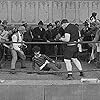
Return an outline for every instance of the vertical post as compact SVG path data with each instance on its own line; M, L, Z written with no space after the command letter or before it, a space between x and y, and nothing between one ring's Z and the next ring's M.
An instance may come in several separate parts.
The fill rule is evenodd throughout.
M76 17L75 15L76 18L76 22L79 23L79 1L76 1Z
M62 16L63 20L66 16L65 13L66 15L65 10L65 3L67 2L63 1L63 18Z
M52 23L52 1L49 1L49 23Z
M8 22L11 23L11 1L8 0Z
M26 20L25 19L25 1L21 1L22 3L22 21Z
M88 16L89 18L92 13L92 2L94 1L89 1L89 9L88 7L89 12Z
M38 23L38 16L39 18L38 13L39 13L38 10L38 1L36 1L36 23Z

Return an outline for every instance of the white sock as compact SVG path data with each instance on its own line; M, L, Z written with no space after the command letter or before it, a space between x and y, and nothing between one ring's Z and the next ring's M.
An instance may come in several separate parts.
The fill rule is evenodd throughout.
M67 70L69 73L67 74L72 74L72 69L71 60L64 59L64 61L66 65Z
M71 58L74 63L79 70L82 71L82 67L80 61L76 58Z

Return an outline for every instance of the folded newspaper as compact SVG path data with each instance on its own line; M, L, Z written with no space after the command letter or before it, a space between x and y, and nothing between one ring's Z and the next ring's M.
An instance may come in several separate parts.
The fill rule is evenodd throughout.
M98 83L99 81L99 79L97 78L81 78L81 82L92 83Z

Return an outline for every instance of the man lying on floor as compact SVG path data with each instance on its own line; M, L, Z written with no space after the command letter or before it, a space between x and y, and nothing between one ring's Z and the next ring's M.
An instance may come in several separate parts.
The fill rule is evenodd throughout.
M39 71L50 71L51 68L53 71L60 71L61 69L61 64L56 62L52 59L45 55L40 53L40 47L36 46L34 46L32 50L34 53L34 57L32 58L33 64L33 66L35 66L34 70L35 68L35 71L41 72ZM60 76L64 75L60 73L56 75L62 75ZM65 74L64 76L66 77Z

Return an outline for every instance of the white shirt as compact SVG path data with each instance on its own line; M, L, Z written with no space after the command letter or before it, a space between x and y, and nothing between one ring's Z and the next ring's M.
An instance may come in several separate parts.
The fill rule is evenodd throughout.
M14 34L12 37L12 42L22 42L23 41L22 38L21 34L18 30L18 33ZM16 50L20 51L20 49L21 43L13 43L13 48Z
M60 40L64 41L65 42L69 42L70 40L70 34L69 33L65 33L65 36L63 38L62 36Z
M4 41L8 41L8 36L9 32L4 30L2 33L1 35L0 33L0 35L2 38L1 37L0 41L6 40Z

